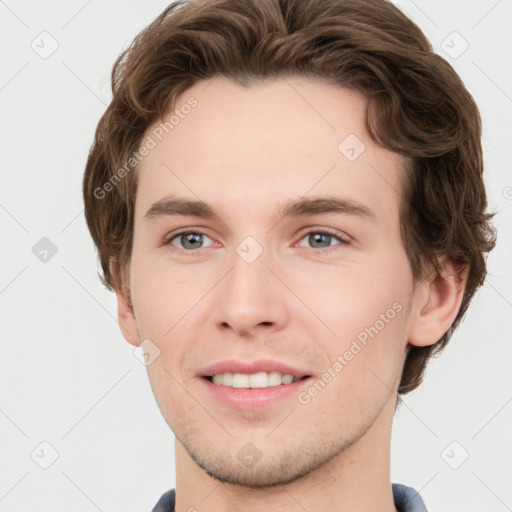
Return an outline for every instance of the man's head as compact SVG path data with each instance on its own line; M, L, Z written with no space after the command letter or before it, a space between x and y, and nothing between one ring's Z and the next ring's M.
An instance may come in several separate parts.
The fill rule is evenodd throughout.
M256 485L287 482L314 469L353 444L393 410L396 390L403 394L419 386L428 358L444 347L485 277L485 255L495 243L486 208L478 108L454 70L434 52L418 27L387 1L317 0L212 0L174 3L137 38L115 64L112 77L113 100L99 123L83 181L87 222L100 256L105 284L118 294L120 323L126 338L135 345L149 337L162 353L147 369L159 406L181 443L200 466L221 480ZM293 384L297 396L287 426L268 435L276 419L271 407L234 413L221 399L208 400L216 385L204 378L228 372L210 365L233 360L249 362L265 359L290 365L308 385ZM266 458L255 470L232 469L228 461L248 441L265 449ZM215 445L220 435L232 440L234 453Z

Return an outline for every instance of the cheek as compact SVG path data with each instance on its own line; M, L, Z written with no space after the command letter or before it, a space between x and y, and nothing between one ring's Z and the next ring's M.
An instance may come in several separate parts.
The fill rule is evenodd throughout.
M319 276L318 286L323 287L323 294L310 290L308 294L313 310L318 311L333 333L323 337L324 349L328 353L329 365L339 362L343 369L336 373L339 377L337 389L349 390L355 396L367 399L368 393L380 395L389 393L389 388L395 387L395 382L402 370L407 342L408 314L412 281L405 261L395 252L394 257L382 254L380 258L375 258L376 264L368 264L356 271L354 268L342 270L328 279Z
M190 282L190 277L170 268L165 262L165 258L148 255L134 250L132 258L130 273L130 282L132 299L140 321L145 327L150 329L153 334L164 335L190 308L197 292Z
M399 309L405 310L404 302L412 288L412 280L407 269L407 261L395 252L392 256L388 253L363 255L341 265L310 265L310 268L302 268L300 273L287 272L286 276L291 286L304 303L329 327L332 335L345 340L356 336L362 331L378 322L378 327L381 326L381 315L384 315L384 320L395 320Z
M179 370L186 353L186 346L180 341L190 338L190 326L195 320L196 311L193 306L198 300L197 291L178 276L166 274L157 266L158 262L151 266L147 260L142 264L138 264L141 260L135 257L132 261L131 274L131 293L134 306L135 318L141 339L149 339L155 344L159 351L159 355L152 364L147 366L148 375L156 397L168 393L169 385L173 390L176 386L173 377L181 379ZM174 401L170 395L168 401Z
M317 394L319 398L314 398L316 411L325 416L324 421L334 421L347 429L366 423L376 416L386 402L390 399L398 385L405 358L406 336L405 338L406 314L405 307L398 312L393 309L383 310L388 323L380 319L374 321L374 316L365 312L357 314L355 310L349 325L338 325L344 334L336 338L327 349L329 362L323 374L318 377L320 381L326 382L325 386L316 380L316 388L323 391L312 389L305 391L312 396ZM354 335L347 334L350 330Z

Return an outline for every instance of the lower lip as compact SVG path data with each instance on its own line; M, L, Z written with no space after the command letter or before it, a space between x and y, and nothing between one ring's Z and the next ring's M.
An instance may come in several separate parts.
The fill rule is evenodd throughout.
M297 396L300 388L309 384L311 377L288 384L283 384L266 388L236 388L215 384L204 378L200 379L204 384L209 392L219 401L233 409L248 411L263 409L267 408L293 395Z

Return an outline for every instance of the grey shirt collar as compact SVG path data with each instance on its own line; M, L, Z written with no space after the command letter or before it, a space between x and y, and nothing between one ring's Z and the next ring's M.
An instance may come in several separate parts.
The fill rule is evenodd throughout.
M421 497L417 491L411 487L400 484L393 483L392 486L393 495L395 506L399 512L428 512L426 507ZM153 509L152 512L174 512L175 504L175 490L173 489L164 494Z

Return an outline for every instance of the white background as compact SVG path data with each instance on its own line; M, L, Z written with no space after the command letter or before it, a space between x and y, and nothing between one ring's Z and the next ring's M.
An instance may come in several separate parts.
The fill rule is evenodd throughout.
M110 98L110 70L117 55L168 3L157 0L142 2L84 0L44 2L9 0L0 2L0 130L1 158L0 217L2 240L0 275L0 511L21 512L149 511L163 492L174 486L173 437L155 403L144 366L133 356L133 347L124 341L117 325L115 297L98 281L95 251L85 226L81 193L82 174L95 127ZM425 384L406 398L396 417L392 443L392 480L420 489L430 511L500 512L512 509L512 445L511 441L512 399L511 355L512 273L510 269L512 241L512 131L512 0L401 1L397 3L425 32L439 53L453 64L480 106L484 124L485 176L490 206L499 232L499 245L489 259L489 277L444 354L430 364ZM46 30L60 45L52 55L44 60L30 46ZM49 237L58 252L44 264L31 251L41 237ZM60 455L48 469L42 469L30 455L43 464L51 455L51 449L39 443L48 442ZM456 30L470 47L455 59L443 50L450 44L452 53L462 49L463 40L451 33ZM457 469L450 468L461 463L467 451L469 458Z

